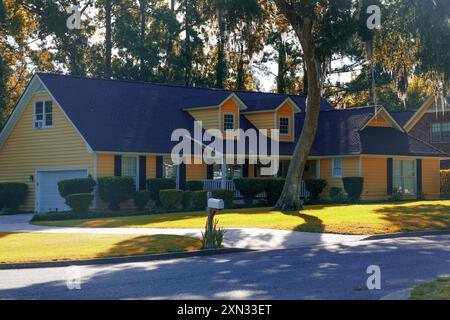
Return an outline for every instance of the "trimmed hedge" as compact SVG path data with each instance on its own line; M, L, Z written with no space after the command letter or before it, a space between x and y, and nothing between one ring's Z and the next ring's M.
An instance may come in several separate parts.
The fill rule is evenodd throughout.
M225 202L224 203L226 209L232 208L233 204L234 195L234 191L232 190L223 190L219 189L221 190L213 190L212 193L212 197L217 199L221 199Z
M26 183L12 182L7 183L0 183L0 209L4 208L7 210L17 210L20 206L25 204L26 199L28 191L28 187Z
M328 184L326 180L320 179L307 179L306 181L305 179L305 184L306 190L310 192L312 201L313 200L315 200L319 199L320 195Z
M259 194L265 191L267 187L268 182L268 178L239 178L233 180L237 190L240 192L244 199L247 204L252 204L254 198Z
M355 201L360 199L363 191L364 178L362 177L345 177L344 179L343 177L343 181L345 192L347 193L350 200Z
M191 191L203 191L204 182L202 181L187 181L185 185L186 190Z
M176 210L181 209L182 205L183 197L183 191L181 190L172 189L168 189L166 190L160 190L159 197L161 204L162 208L166 210Z
M158 203L159 203L160 199L159 198L160 191L163 190L176 189L176 183L174 179L160 178L156 178L154 179L148 179L147 182L147 191L148 189L150 195L150 199Z
M330 197L332 202L335 203L345 203L347 200L347 196L343 189L342 188L334 187L330 189Z
M147 191L140 191L135 193L133 198L135 207L139 210L144 210L150 200L150 193Z
M185 191L183 192L182 203L182 208L185 210L189 209L191 206L191 197L192 191Z
M75 194L83 194L92 193L95 186L96 186L96 181L91 178L78 178L80 179L75 179L63 180L58 182L58 189L61 196L66 199L68 195Z
M441 194L446 195L450 195L450 170L441 170L440 174L441 180L440 178L441 184Z
M93 194L89 193L82 193L78 194L71 194L67 196L66 200L66 204L71 208L74 213L87 213L89 210L89 208L92 204L94 198Z
M280 197L284 187L285 181L285 179L281 178L274 178L268 180L266 191L268 204L273 207L277 202Z
M124 202L133 198L135 192L136 186L134 179L130 177L102 177L98 179L99 191L99 195L102 200L108 203L108 208L113 211L117 211L120 210L120 204Z
M189 209L194 210L204 210L207 206L207 192L205 191L192 191L190 194L190 205Z

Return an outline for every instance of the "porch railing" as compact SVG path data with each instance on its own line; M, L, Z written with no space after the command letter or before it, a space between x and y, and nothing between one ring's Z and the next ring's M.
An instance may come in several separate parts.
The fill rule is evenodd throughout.
M210 191L223 189L222 182L223 181L219 179L217 180L204 180L204 187L203 187L205 191ZM234 190L235 192L235 198L240 198L242 197L240 193L236 188L234 183L232 180L228 180L226 181L225 182L225 189L228 190ZM300 197L306 199L310 196L309 192L306 190L306 186L304 181L301 181L300 186ZM258 195L257 194L257 198L264 198L266 197L266 193L264 192Z

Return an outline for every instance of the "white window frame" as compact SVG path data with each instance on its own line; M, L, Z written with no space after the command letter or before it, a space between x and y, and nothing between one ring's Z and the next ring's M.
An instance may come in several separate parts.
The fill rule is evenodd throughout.
M341 159L332 159L332 174L333 178L342 178L343 176L343 160ZM341 171L340 174L337 174L335 170L335 163L339 161L341 163L340 170Z
M42 129L53 128L54 124L54 116L53 118L54 112L53 113L54 108L54 104L52 100L36 100L35 102L34 100L33 111L33 128L36 129ZM47 125L47 119L46 121L47 116L46 109L45 111L45 106L46 102L50 102L52 107L52 112L50 113L52 118L52 123L51 125ZM42 120L37 120L36 107L38 103L42 103ZM43 123L42 124L42 126L38 126L37 128L35 124L39 122Z
M443 133L445 132L449 132L450 130L443 130L444 125L446 125L448 127L450 124L450 122L446 121L448 122L435 122L431 124L430 133L430 138L431 143L449 143L450 141L450 139L443 140ZM439 141L434 141L433 136L433 132L434 134L433 127L437 125L439 130L437 132L439 135Z
M122 164L121 162L122 171L121 176L126 177L131 177L135 179L136 191L139 191L139 158L138 156L130 155L122 155L121 160ZM135 177L127 175L124 174L125 170L125 161L123 161L127 158L133 158L135 159L136 167L136 175Z
M396 183L395 185L396 178L400 178L402 180L403 188L405 179L404 170L403 171L404 165L403 165L406 161L414 163L413 164L413 176L412 176L414 184L413 188L414 188L413 192L404 192L404 190L402 190L402 194L407 195L416 195L417 193L417 160L415 159L405 159L399 158L401 159L394 159L393 168L392 187L396 189ZM395 162L400 162L401 164L401 176L397 176L395 170Z
M278 122L278 126L280 135L285 136L290 136L291 134L291 118L288 116L280 116ZM288 123L288 132L286 133L282 133L281 130L281 119L287 119Z
M224 131L228 132L232 132L236 130L236 117L235 113L229 112L225 112L223 115L223 123ZM226 125L225 118L228 115L233 117L233 128L231 129L227 129L225 123Z

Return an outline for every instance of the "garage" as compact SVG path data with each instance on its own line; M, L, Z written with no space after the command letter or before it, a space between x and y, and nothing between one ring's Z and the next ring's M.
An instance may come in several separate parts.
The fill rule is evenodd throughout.
M71 209L65 204L65 200L60 195L58 189L58 182L64 180L80 178L84 178L88 176L88 171L85 169L74 169L72 170L62 169L60 170L41 170L37 171L36 190L36 208L37 212L41 213L59 211L68 211Z

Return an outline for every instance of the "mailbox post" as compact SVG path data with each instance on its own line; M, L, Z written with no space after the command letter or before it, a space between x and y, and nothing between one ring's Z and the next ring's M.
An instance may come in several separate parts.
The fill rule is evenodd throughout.
M207 228L206 232L207 240L207 248L209 249L213 249L214 247L214 239L213 228L215 214L219 211L223 210L224 208L224 201L220 199L217 199L211 198L211 194L212 193L208 192L207 197L208 197L207 206L207 215L208 213L207 222Z

